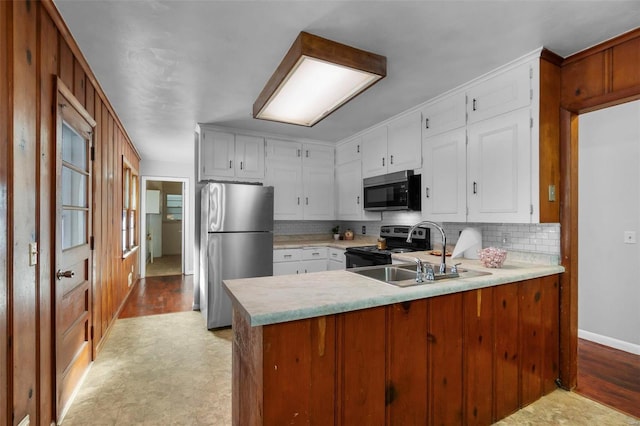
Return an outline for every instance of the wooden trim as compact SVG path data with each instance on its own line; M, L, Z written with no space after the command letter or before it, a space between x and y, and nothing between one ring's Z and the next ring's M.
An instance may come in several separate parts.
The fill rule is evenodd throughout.
M56 77L56 89L60 95L62 95L71 105L87 122L92 128L96 128L96 122L74 95L73 93L64 83L59 77Z
M592 47L569 56L565 58L562 64L564 66L578 61L594 54L601 52L632 39L640 37L640 27L639 27L620 35Z
M564 106L567 110L577 114L586 113L605 108L640 99L640 85L608 93Z
M125 138L138 159L141 160L140 154L128 135L124 126L115 112L104 91L94 74L86 59L80 49L63 19L60 13L52 0L40 0L40 2L51 18L56 26L61 37L68 45L73 55L83 69L86 75L86 79L90 81L109 112L114 118L117 125L125 135Z
M561 186L560 190L562 203L560 212L561 230L561 242L562 264L565 268L565 273L561 275L560 282L560 369L559 373L561 386L568 390L575 388L577 381L577 357L578 305L577 301L578 293L578 131L578 115L561 108Z
M552 64L557 66L561 66L564 60L564 58L548 49L544 48L543 48L540 54L540 58Z
M255 119L279 86L286 78L290 71L302 56L307 56L375 74L382 77L367 87L370 87L386 76L386 57L359 49L314 35L303 31L298 36L259 95L253 105L253 115Z

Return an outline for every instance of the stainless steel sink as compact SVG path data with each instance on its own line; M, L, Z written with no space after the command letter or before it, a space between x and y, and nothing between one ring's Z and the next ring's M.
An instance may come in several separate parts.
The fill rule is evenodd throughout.
M452 273L449 266L443 275L436 271L434 274L435 281L424 280L423 282L416 282L416 264L399 264L397 265L385 265L347 269L347 271L396 286L403 287L433 283L437 281L452 279L464 279L487 275L492 275L488 272L470 270L462 268L458 268L458 274ZM434 265L434 271L438 270L438 265Z

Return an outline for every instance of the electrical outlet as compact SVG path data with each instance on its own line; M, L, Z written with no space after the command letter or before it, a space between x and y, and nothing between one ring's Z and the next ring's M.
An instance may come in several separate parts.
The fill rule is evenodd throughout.
M624 243L629 244L636 244L636 231L624 231Z
M503 233L500 238L501 245L504 247L509 247L511 243L510 236L510 234L508 233Z

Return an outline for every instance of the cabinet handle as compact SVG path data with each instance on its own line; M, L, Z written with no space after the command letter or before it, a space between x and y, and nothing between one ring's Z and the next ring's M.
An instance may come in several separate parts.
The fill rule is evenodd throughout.
M306 150L305 156L307 157L305 158L309 158L309 150Z
M360 196L357 196L357 205L361 204L360 203Z
M426 187L426 198L430 198L429 191L429 187Z
M425 121L425 128L428 129L429 129L429 118L426 118Z
M357 153L360 153L360 146L358 143L357 148Z
M305 197L305 201L306 205L309 205L309 198L307 197Z
M243 163L241 160L240 165L240 170L243 170Z
M300 205L300 197L297 197L297 205Z
M477 100L474 98L472 101L472 110L475 111L477 110Z
M301 150L299 149L297 149L297 157L301 157Z
M229 160L229 167L231 170L232 166L232 160Z
M393 155L391 155L390 158L390 164L393 165Z
M312 256L318 256L321 254L318 252L314 252L313 251Z
M473 194L477 194L477 183L475 182L473 182Z
M382 165L384 168L385 164L385 159L383 156L382 161Z
M290 258L293 256L289 254L287 254L283 256L285 257L283 258Z

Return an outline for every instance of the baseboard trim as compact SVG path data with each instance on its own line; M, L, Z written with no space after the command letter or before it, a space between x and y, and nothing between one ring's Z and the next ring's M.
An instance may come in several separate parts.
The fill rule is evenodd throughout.
M578 337L587 340L597 343L623 351L631 353L636 355L640 355L640 345L635 344L610 337L594 333L584 330L578 329Z

